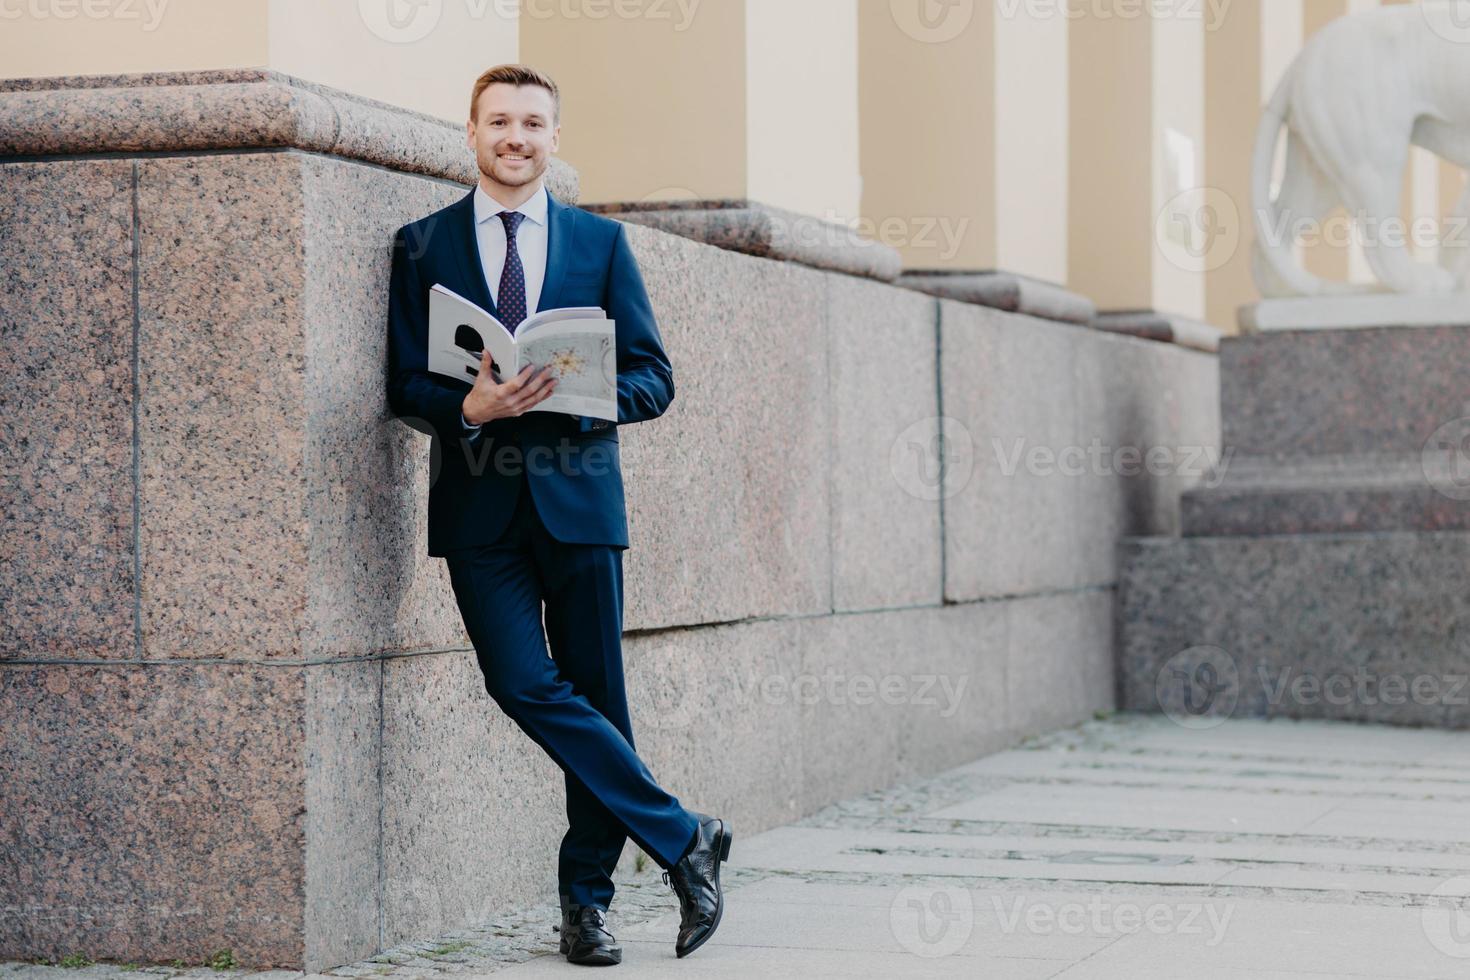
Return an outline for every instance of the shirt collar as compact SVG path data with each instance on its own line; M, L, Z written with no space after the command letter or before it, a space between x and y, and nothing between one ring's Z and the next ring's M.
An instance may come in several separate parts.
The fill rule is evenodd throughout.
M540 225L546 225L548 208L548 194L544 182L534 195L519 207L512 210L522 212L527 218ZM484 191L482 186L477 183L473 201L475 222L478 225L508 209Z

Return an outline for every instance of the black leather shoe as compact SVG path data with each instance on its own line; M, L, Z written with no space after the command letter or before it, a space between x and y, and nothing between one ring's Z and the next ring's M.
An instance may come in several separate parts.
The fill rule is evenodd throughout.
M606 928L606 910L598 905L570 905L563 909L560 931L560 952L566 955L569 962L582 965L614 965L621 963L622 947L616 944L613 936Z
M721 921L723 910L723 899L719 877L720 863L728 859L732 840L732 831L724 820L698 813L693 813L700 821L694 848L675 865L663 873L663 881L672 888L679 897L681 908L681 923L676 943L676 956L682 958L700 947L711 937Z

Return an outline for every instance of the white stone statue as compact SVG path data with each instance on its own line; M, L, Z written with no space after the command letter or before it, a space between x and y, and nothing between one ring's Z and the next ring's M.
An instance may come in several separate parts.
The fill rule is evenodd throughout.
M1264 297L1322 297L1355 293L1390 293L1436 296L1470 291L1470 189L1457 203L1453 218L1444 225L1439 264L1416 261L1407 246L1408 229L1400 222L1403 178L1411 143L1470 170L1470 0L1429 0L1422 4L1389 6L1339 18L1312 36L1288 70L1265 111L1257 139L1252 174L1256 239L1253 264L1257 284ZM1376 284L1353 284L1322 279L1302 268L1293 255L1293 225L1304 221L1317 229L1336 206L1343 205L1358 224ZM1275 199L1270 198L1273 163L1282 126L1287 130L1285 174Z

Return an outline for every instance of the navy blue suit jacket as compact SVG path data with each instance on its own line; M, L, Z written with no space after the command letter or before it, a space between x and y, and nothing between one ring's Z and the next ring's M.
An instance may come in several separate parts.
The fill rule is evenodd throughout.
M453 549L492 543L507 526L523 479L529 480L537 510L548 531L560 541L628 547L624 492L618 452L618 427L661 416L674 397L672 369L662 344L646 289L622 223L566 204L548 194L548 255L539 309L600 305L616 323L617 423L541 410L487 422L475 433L465 431L460 412L471 381L458 382L427 371L429 289L437 282L498 316L479 256L471 192L452 205L399 229L394 240L389 300L387 398L391 414L432 437L427 554L442 557Z

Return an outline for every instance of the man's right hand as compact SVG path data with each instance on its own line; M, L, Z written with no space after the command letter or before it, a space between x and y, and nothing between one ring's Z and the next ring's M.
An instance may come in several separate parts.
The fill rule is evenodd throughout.
M487 348L482 353L480 368L472 389L465 398L462 407L464 418L474 426L498 418L518 416L551 395L555 388L557 379L542 368L524 367L518 375L502 384L496 382L492 375L492 358Z

